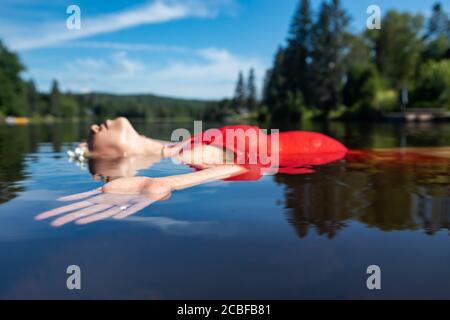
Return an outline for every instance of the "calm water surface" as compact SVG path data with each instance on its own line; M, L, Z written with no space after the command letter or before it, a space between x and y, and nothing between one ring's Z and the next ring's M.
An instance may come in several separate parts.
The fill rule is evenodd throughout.
M267 176L255 182L217 182L173 193L169 200L153 204L125 221L107 220L84 226L71 224L60 228L52 228L47 221L34 221L34 215L61 205L55 198L92 189L103 184L93 179L88 170L68 161L65 151L84 139L88 126L68 124L51 126L0 126L0 298L147 298L151 299L202 298L450 298L450 162L397 164L375 163L335 163L318 168L313 174ZM450 124L397 125L389 124L356 125L333 123L326 126L307 124L297 127L332 134L351 148L450 145ZM139 174L153 177L188 172L189 168L174 165L169 159L144 169ZM136 123L140 132L154 137L167 138L173 129L181 126L189 128L193 125ZM366 267L372 264L380 265L382 273L382 291L369 291L366 287ZM82 272L82 291L66 290L66 267L73 264L80 265Z

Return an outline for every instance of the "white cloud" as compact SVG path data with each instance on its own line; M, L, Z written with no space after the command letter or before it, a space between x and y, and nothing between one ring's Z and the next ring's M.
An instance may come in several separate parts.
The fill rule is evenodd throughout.
M227 82L236 80L237 74L239 70L246 70L253 66L256 69L265 69L261 62L257 59L241 57L233 55L226 49L206 48L198 51L198 56L202 58L200 62L182 62L176 61L169 63L169 66L155 73L154 77L161 80L165 79L188 78L192 80L195 79L203 79L207 81L222 82Z
M38 25L25 28L20 25L11 25L3 24L0 29L9 31L0 35L5 38L9 46L16 50L22 50L45 47L69 40L77 39L120 30L141 25L161 23L191 17L209 17L213 15L212 11L199 1L167 1L157 0L152 2L126 10L115 13L106 14L95 17L85 17L81 7L82 27L80 30L70 30L66 28L65 21L61 21Z
M262 77L267 66L258 59L236 55L224 49L207 48L198 51L190 50L194 53L177 60L170 60L163 64L155 64L130 57L130 53L123 51L115 51L107 57L99 59L89 58L79 58L57 70L30 70L30 76L45 81L46 87L41 89L48 89L47 85L53 76L59 80L63 89L75 92L97 91L119 93L152 93L163 95L190 98L215 99L232 96L239 71L247 72L250 68L254 68L259 83L258 75Z
M170 52L189 53L192 51L189 49L181 46L163 45L150 44L132 43L115 42L101 41L69 41L71 42L60 43L51 46L54 47L63 48L86 49L106 49L113 50L136 51L163 52Z

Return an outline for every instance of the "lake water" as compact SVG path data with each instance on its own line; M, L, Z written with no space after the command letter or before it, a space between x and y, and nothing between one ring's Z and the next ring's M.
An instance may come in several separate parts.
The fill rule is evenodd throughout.
M61 206L58 197L88 190L101 186L101 181L94 180L88 170L68 161L66 151L87 135L87 125L59 124L58 125L0 126L0 298L69 298L135 298L139 299L234 298L370 298L450 298L450 162L431 163L418 161L403 163L335 163L318 168L312 174L265 176L260 181L244 182L216 182L173 193L170 199L152 204L125 221L107 220L83 226L71 224L58 228L51 227L48 221L37 221L33 218L41 212ZM326 125L307 123L296 128L329 133L351 148L450 145L450 124L353 124L333 123ZM137 130L149 136L167 139L174 128L181 127L192 128L192 124L166 124L136 123ZM138 172L150 177L189 172L189 168L165 160ZM77 264L81 269L81 290L68 290L66 286L66 267ZM368 265L378 265L381 269L381 290L368 290L366 285Z

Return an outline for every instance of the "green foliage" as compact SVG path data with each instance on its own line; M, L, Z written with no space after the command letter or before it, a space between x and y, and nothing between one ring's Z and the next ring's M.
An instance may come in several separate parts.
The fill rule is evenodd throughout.
M217 122L222 122L233 115L234 113L232 109L232 103L233 102L228 99L224 99L217 103L209 103L204 110L202 116L198 118L202 118L206 121Z
M267 73L263 92L265 112L261 112L261 118L289 118L298 113L305 115L305 111L312 110L315 116L319 110L322 118L338 117L357 119L378 119L382 112L399 110L399 90L403 88L408 89L410 97L408 106L449 108L449 85L447 81L447 64L450 58L450 24L448 16L441 5L437 4L433 7L433 12L426 25L422 16L390 10L382 18L382 30L369 30L361 34L347 33L348 17L338 0L326 0L322 2L316 19L312 19L309 7L309 1L301 0L292 22L286 47L280 47L275 56L273 66Z
M59 110L61 117L66 118L76 118L79 114L79 107L77 101L70 95L64 95L60 97L59 102Z
M443 60L441 61L430 61L421 66L417 82L416 88L414 92L415 104L417 107L430 108L440 108L444 107L450 110L450 60Z
M266 76L266 81L264 89L264 104L267 106L269 114L275 115L280 113L280 109L282 110L285 105L287 93L284 86L286 81L284 73L285 54L285 50L280 47L275 57L274 63L272 69L268 70Z
M31 80L25 83L26 89L26 96L28 108L28 112L26 112L30 115L34 115L38 113L39 97L39 95L37 91L34 83L33 80Z
M247 90L246 105L248 109L248 110L253 111L257 108L257 94L255 80L255 76L254 69L252 68L249 73L247 84Z
M422 58L424 61L433 60L439 61L445 59L450 59L450 38L445 35L440 35L435 39L426 44L422 54Z
M315 106L323 111L324 117L327 118L330 111L336 108L339 104L339 94L342 87L342 80L344 73L344 59L345 39L346 29L348 25L349 19L346 13L342 8L339 0L333 0L329 3L325 2L322 3L318 19L313 27L312 41L313 45L312 62L314 93L314 98Z
M381 89L376 92L375 103L377 109L384 112L388 112L395 111L395 110L398 106L399 97L398 96L398 91L390 89L391 90L385 90Z
M243 74L242 72L239 72L238 79L235 90L235 93L233 101L233 108L236 113L240 113L245 107L246 103L246 92Z
M267 107L273 120L290 119L299 119L307 106L320 109L326 118L330 112L339 105L339 94L342 87L342 80L344 73L344 50L346 30L348 23L348 17L342 8L339 0L333 0L329 2L323 2L317 20L313 22L309 1L302 0L293 18L286 48L280 48L275 57L273 66L267 74L264 94L264 103Z
M440 3L436 3L432 9L432 14L428 22L428 28L426 37L429 38L444 36L448 38L450 37L450 21L448 15L444 10Z
M20 77L20 73L25 69L15 53L9 51L0 40L0 111L7 115L23 116L26 112L26 104L24 100L24 88L23 83Z
M263 99L264 108L259 111L259 119L266 119L269 114L272 122L279 122L288 119L294 121L299 120L305 108L305 102L308 103L312 98L310 75L310 70L308 62L311 57L312 43L312 33L313 21L312 21L310 4L308 0L302 0L298 8L293 17L287 41L287 48L280 47L275 57L273 67L267 72L264 86Z
M391 87L399 89L403 86L414 83L412 82L417 70L416 66L419 64L423 44L419 34L423 25L423 17L419 15L412 15L409 13L399 13L395 11L388 11L382 19L382 30L369 30L366 35L370 41L370 45L375 53L375 61L379 70L381 75L386 79Z
M133 118L143 117L155 119L158 118L165 118L169 117L175 120L180 119L200 119L206 107L218 103L214 101L191 100L170 98L151 95L119 95L96 93L82 95L74 95L74 98L82 108L79 113L86 114L91 114L96 117L101 118L112 118L118 116L123 116Z
M206 119L223 119L235 117L240 118L244 116L247 117L251 114L258 114L259 102L257 96L256 82L254 69L250 68L246 82L244 79L244 75L242 71L239 72L233 99L230 101L226 100L220 101L217 105L208 107L208 109L211 113L211 115L205 114Z
M377 90L379 85L377 71L374 65L371 64L367 65L356 65L351 67L347 74L347 80L342 92L343 102L346 106L352 107L357 104L361 105L368 108L374 108L374 104Z
M52 85L50 96L50 112L52 116L56 117L60 116L60 94L58 86L58 82L55 80L53 80Z
M301 0L297 10L293 16L287 41L287 46L285 50L285 59L283 69L282 71L286 79L285 83L285 90L291 92L301 91L301 96L306 100L306 103L311 102L312 96L310 81L311 73L307 62L311 59L312 47L312 36L313 22L310 3L310 0Z

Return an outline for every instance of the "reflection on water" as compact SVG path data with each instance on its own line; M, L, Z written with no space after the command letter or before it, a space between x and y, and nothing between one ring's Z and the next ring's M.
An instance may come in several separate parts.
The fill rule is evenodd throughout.
M61 149L61 144L65 142L70 142L79 140L86 132L86 127L73 124L58 124L52 125L9 126L0 125L0 203L5 202L15 197L16 193L24 189L16 183L26 178L25 162L25 156L37 152L39 143L50 142L53 148L53 152L58 153ZM31 156L30 161L35 160Z
M341 230L346 227L346 221L355 220L362 222L368 226L387 231L424 229L426 233L431 235L441 229L450 230L450 197L449 193L450 179L450 160L436 163L373 163L368 165L351 163L342 163L320 169L314 177L279 175L274 178L277 182L286 186L284 206L288 209L288 220L294 227L299 237L306 237L311 226L315 228L318 234L332 238Z
M139 174L157 176L187 172L189 168L174 165L169 161L158 163L152 159L91 162L87 168L96 173L94 182L88 171L82 171L67 159L65 151L86 136L89 124L59 124L54 125L0 126L0 284L0 298L59 298L261 298L438 297L450 298L448 284L450 280L448 238L450 223L450 160L433 161L426 157L406 158L353 157L318 168L314 174L269 176L255 182L219 182L175 193L169 200L152 205L142 212L121 223L107 221L87 226L70 226L54 229L42 221L32 220L36 214L59 206L55 197L92 189L101 185L100 178ZM444 146L450 144L450 124L329 124L305 123L301 129L324 132L335 137L352 149L391 148L402 146ZM65 268L76 261L84 269L90 288L77 296L65 290ZM384 273L382 292L376 297L365 289L365 268L372 263L380 264ZM183 126L192 131L192 124L168 124L135 123L137 129L144 134L161 139L169 137L173 129Z
M310 228L314 227L318 234L332 238L347 225L348 220L356 220L383 230L412 230L423 228L430 235L441 229L449 229L450 159L439 162L407 161L367 161L359 159L349 163L345 161L322 167L314 175L276 175L273 180L284 187L285 198L283 204L287 212L287 218L301 238L307 235ZM39 143L50 142L54 153L58 157L65 156L60 147L65 143L71 143L84 140L88 129L88 124L72 124L17 126L0 126L0 203L13 199L17 193L25 189L17 183L27 178L25 158L28 154L28 161L33 161L32 154L38 152ZM319 131L333 135L351 148L373 148L407 146L441 146L450 141L450 130L447 124L396 124L358 125L338 123L327 124L307 123L301 129ZM155 163L158 159L143 158L131 163L126 159L89 162L90 171L95 173L95 178L104 177L100 173L106 170L109 178L124 176L131 176ZM150 123L136 122L136 126L139 131L156 138L167 138L180 124L155 125ZM181 127L191 128L192 124L182 124Z

